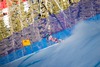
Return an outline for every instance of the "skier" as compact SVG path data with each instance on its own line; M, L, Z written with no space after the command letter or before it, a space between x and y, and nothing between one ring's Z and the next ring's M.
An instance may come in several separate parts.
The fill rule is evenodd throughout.
M56 38L51 35L52 34L51 31L51 25L49 23L47 26L48 31L46 35L48 41L49 40L53 42L58 43L60 42L60 40Z
M49 33L46 34L47 40L57 43L61 42L60 41L60 40L54 37Z

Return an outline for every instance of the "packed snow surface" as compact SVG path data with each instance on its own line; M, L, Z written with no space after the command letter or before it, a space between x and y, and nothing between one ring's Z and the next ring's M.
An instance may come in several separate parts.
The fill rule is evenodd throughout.
M73 29L72 35L61 42L62 43L55 44L42 50L38 51L34 53L21 58L7 64L2 66L3 67L100 67L100 21L93 22L89 22L83 21L81 22L75 26L74 31Z

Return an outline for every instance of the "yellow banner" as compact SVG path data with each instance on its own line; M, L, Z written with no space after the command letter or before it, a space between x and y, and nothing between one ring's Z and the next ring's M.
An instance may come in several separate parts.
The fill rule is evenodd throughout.
M31 45L31 44L30 40L22 40L22 44L23 46L27 46Z

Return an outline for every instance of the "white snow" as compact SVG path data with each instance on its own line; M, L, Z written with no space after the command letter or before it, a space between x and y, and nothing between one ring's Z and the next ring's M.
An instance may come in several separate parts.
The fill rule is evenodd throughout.
M29 8L29 6L28 1L26 1L22 4L24 4L24 11L28 12Z
M3 16L3 20L6 27L7 26L8 29L10 27L9 20L8 12L8 8L6 8L2 10L2 13L7 13L7 15Z
M76 25L76 26L72 33L73 33L70 37L65 39L64 41L60 43L49 47L45 49L41 50L37 52L21 58L17 60L2 66L3 67L100 67L100 21L95 21L97 22L93 22L85 23L87 22L82 22Z

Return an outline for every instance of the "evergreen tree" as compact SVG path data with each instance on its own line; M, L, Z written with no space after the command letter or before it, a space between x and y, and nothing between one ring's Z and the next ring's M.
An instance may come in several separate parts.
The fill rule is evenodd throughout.
M10 29L7 29L7 28L4 23L3 20L0 20L0 41L5 38L9 36L8 30Z

